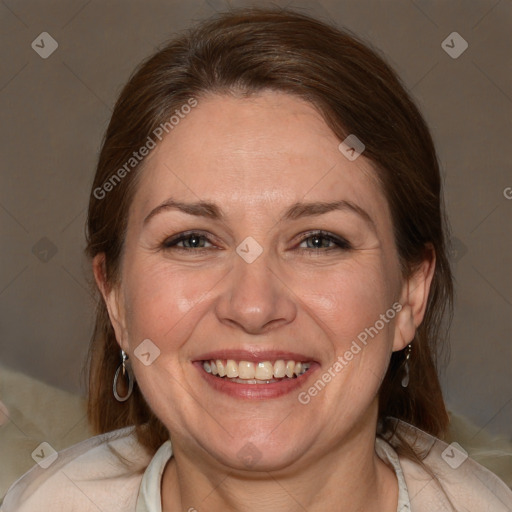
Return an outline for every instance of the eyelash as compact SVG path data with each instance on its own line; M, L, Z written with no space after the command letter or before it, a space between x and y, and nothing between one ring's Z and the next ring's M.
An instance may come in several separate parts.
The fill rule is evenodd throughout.
M314 248L298 248L302 251L311 252L311 251L318 252L318 249L320 249L324 252L328 251L339 250L346 251L352 248L349 242L345 239L341 237L335 235L329 232L321 230L314 230L316 231L311 231L304 234L299 243L299 245L311 238L321 238L333 243L334 245L333 247L312 249Z
M311 254L311 252L326 252L336 250L346 251L352 249L350 242L329 232L318 230L303 233L303 235L298 243L298 246L312 238L318 238L327 240L335 245L332 247L309 248L299 247L299 251ZM178 244L194 237L205 239L208 243L212 243L207 234L199 231L188 231L176 235L165 240L161 245L162 250L176 250L189 252L193 252L197 254L201 254L215 248L213 247L200 247L196 248L188 247L179 247Z

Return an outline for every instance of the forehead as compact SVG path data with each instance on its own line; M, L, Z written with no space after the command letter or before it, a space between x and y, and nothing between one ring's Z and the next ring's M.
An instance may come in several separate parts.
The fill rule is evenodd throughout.
M250 210L273 213L298 201L331 201L346 199L358 202L370 212L381 213L387 206L371 163L363 155L354 161L348 160L338 148L340 142L314 107L306 101L287 94L269 91L244 98L227 95L213 95L198 99L198 104L158 146L148 160L141 177L134 206L142 213L168 198L191 201L204 200L218 203L224 211L239 214Z

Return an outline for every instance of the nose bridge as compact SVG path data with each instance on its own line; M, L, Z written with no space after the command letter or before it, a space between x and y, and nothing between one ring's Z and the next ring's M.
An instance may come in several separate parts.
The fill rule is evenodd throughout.
M295 305L290 294L277 275L276 270L272 268L271 254L267 251L263 251L254 259L245 259L243 250L251 250L250 241L247 246L242 243L233 259L233 267L227 278L226 285L217 305L217 314L220 321L234 325L248 332L253 333L263 332L273 327L291 322L296 314Z
M234 280L232 293L241 296L238 298L251 296L255 305L260 302L265 305L272 301L275 297L274 293L278 292L275 282L276 278L270 267L271 262L268 252L266 252L253 261L249 262L241 258L236 258L234 265Z

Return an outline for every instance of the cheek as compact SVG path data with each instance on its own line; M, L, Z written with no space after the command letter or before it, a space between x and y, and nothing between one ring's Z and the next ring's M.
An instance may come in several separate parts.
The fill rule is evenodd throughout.
M323 284L314 279L308 284L309 291L305 296L305 301L316 314L317 320L328 340L330 349L322 371L318 379L330 383L325 387L316 380L306 392L309 397L317 397L319 408L321 403L328 404L336 418L346 418L359 413L371 404L379 389L388 367L393 341L395 311L392 307L394 303L393 287L384 279L385 271L377 261L374 265L365 265L357 270L329 274Z
M387 274L383 264L378 258L367 258L374 261L359 262L340 267L335 270L329 270L301 279L301 291L299 295L302 299L305 307L311 315L317 318L319 324L323 326L326 334L332 341L334 351L338 354L345 351L350 344L358 335L374 325L380 318L392 305L394 301L394 287L391 282L386 279ZM384 328L379 321L378 327L382 334L390 332L390 323L386 322Z
M125 274L127 283L125 287L126 321L129 341L132 348L143 339L149 338L158 346L168 348L169 344L174 348L181 346L187 339L197 322L197 317L202 314L215 290L215 286L222 278L225 273L218 269L174 269L164 261L154 263L149 257L143 264L134 263Z
M124 292L126 308L126 323L128 340L131 352L137 354L137 349L143 340L149 339L157 348L158 356L147 366L142 359L131 357L136 380L146 400L153 411L159 411L166 416L159 416L172 431L179 431L195 407L194 392L183 375L182 360L185 356L183 348L191 338L200 318L207 312L216 283L222 278L222 272L214 270L183 269L177 270L164 261L148 258L142 261L131 262L125 266L125 281Z

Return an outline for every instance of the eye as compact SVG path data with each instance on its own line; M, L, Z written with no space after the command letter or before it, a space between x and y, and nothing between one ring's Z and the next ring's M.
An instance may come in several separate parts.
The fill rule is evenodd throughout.
M165 249L180 249L184 250L207 249L214 246L209 241L207 236L198 232L184 232L176 235L165 240L161 246Z
M340 250L349 250L351 247L348 241L331 233L322 231L316 231L314 232L306 233L306 235L299 244L299 248L306 250Z

